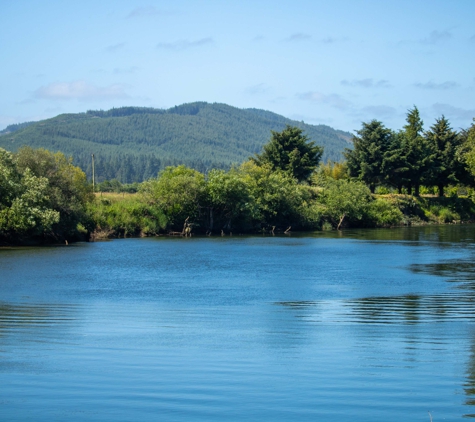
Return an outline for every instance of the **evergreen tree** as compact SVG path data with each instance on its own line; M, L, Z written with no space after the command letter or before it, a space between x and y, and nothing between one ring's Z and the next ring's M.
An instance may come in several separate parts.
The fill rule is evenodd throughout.
M402 151L402 158L404 162L404 170L402 175L405 185L411 195L414 187L414 195L419 197L419 192L420 186L423 181L427 171L430 159L430 151L427 142L423 135L423 122L420 117L417 107L412 108L414 109L409 110L406 118L407 124L403 127L401 143Z
M259 165L269 164L273 170L282 170L300 182L308 179L312 173L317 167L323 153L323 148L317 145L306 136L300 128L287 125L287 127L281 132L271 131L272 135L270 140L263 148L263 152L257 155L252 159Z
M453 131L447 119L443 115L440 119L436 119L436 122L425 135L426 139L431 151L431 163L426 178L428 185L437 186L440 198L444 195L444 187L451 183L455 184L459 182L463 171L463 166L457 157L457 151L461 143L461 139L457 132Z
M461 144L459 148L458 153L459 158L465 165L468 172L473 176L475 176L475 117L474 122L469 129L461 131Z
M357 131L357 136L353 137L354 148L351 150L347 148L344 154L347 160L347 164L350 175L366 183L373 194L376 186L384 182L385 176L383 169L384 158L391 144L393 134L391 130L386 128L380 121L373 120L369 123L363 123L361 130Z

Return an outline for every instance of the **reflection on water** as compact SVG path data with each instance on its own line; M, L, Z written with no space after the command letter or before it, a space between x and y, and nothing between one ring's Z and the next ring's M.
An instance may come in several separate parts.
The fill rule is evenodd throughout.
M314 301L286 302L277 302L276 304L298 311L300 318L310 321L324 320L339 323L407 324L443 322L451 322L460 320L475 322L475 297L470 295L453 293L438 295L411 295L361 298L342 301L337 303L324 301L319 303Z
M464 289L471 290L475 290L475 262L472 260L467 261L459 260L455 260L451 261L446 261L424 264L413 264L408 268L415 273L424 273L445 278L451 282L464 282L457 287Z
M60 248L0 249L0 414L6 420L67 421L182 421L195 420L316 421L377 421L428 420L427 411L437 420L454 420L475 415L475 274L472 264L475 251L475 231L472 225L323 233L286 237L238 237L223 239L133 239Z

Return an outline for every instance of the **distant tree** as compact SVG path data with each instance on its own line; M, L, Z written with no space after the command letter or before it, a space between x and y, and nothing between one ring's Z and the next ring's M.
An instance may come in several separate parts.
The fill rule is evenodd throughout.
M401 143L402 159L404 163L404 169L402 172L402 178L410 194L411 194L414 187L414 195L419 196L420 186L424 180L430 161L430 150L427 141L423 135L423 122L420 117L417 107L408 111L406 119L407 123L401 133Z
M241 170L244 174L246 184L248 185L251 196L255 203L253 213L257 227L264 228L269 228L273 226L285 229L290 226L294 227L301 227L310 226L316 222L316 218L310 206L312 191L310 187L303 184L299 184L296 179L286 172L280 169L272 169L271 165L267 164L260 166L251 160L242 164Z
M28 167L20 172L17 167L12 154L0 148L0 237L12 241L18 241L30 237L41 236L49 233L53 225L59 222L59 212L50 207L48 196L49 192L48 179L44 177L36 177Z
M323 148L317 145L306 136L300 128L287 125L283 131L279 132L271 131L272 135L270 140L263 148L263 152L255 156L252 160L261 166L266 164L270 165L272 170L282 170L300 182L307 180L318 165L323 153Z
M344 154L347 160L347 165L350 176L354 177L362 181L368 185L372 193L374 193L376 186L384 182L385 176L383 166L385 156L391 144L393 135L392 130L385 128L381 121L373 120L371 122L362 124L362 127L353 138L354 149L346 149Z
M458 153L459 159L465 163L466 168L471 175L475 177L475 117L472 124L470 128L462 131L461 136L461 144Z
M252 224L252 218L255 210L254 199L251 195L250 189L244 178L243 173L234 168L227 172L223 170L212 170L208 173L207 178L206 188L209 201L209 215L208 228L211 232L215 227L226 230L241 229L248 229Z
M403 187L407 181L406 176L408 169L405 159L405 151L403 145L403 135L401 131L393 134L389 147L385 154L383 162L382 171L384 175L386 183L396 188L401 194Z
M73 165L72 160L67 158L61 152L53 153L44 149L33 149L29 147L22 147L15 156L15 160L18 170L22 173L29 169L34 176L47 179L47 189L44 197L48 198L47 203L50 208L59 212L60 220L52 227L52 235L58 238L75 238L78 234L77 229L78 223L85 223L87 219L86 203L93 199L91 188L87 181L85 174L80 168Z
M174 230L181 230L186 219L189 218L190 223L195 223L199 221L201 204L206 203L206 184L204 175L197 171L182 165L175 167L168 167L158 175L158 177L142 183L140 191L144 196L148 203L156 206L164 212L167 218L170 228Z
M461 143L461 139L458 133L452 130L448 121L443 115L440 119L436 119L436 122L425 135L426 140L430 149L431 156L430 165L427 172L426 180L426 184L430 186L437 186L440 198L444 195L444 187L450 184L457 184L463 176L461 176L464 169L462 163L458 160L457 151Z
M368 213L370 204L372 200L371 193L368 187L363 182L359 181L340 179L341 180L328 179L319 197L319 201L326 207L325 213L335 228L339 231L345 220L355 221L362 220L364 216Z

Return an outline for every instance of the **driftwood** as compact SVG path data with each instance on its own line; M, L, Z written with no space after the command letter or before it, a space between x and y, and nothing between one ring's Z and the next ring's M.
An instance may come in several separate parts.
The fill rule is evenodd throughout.
M168 235L171 236L178 236L191 237L192 226L191 223L188 223L189 217L187 217L184 223L183 228L181 232L173 231L168 232Z
M290 232L291 228L291 226L289 226L284 232L284 234L288 234Z
M342 226L343 221L346 216L346 214L343 214L340 219L339 223L337 227L337 230L340 230L341 224Z

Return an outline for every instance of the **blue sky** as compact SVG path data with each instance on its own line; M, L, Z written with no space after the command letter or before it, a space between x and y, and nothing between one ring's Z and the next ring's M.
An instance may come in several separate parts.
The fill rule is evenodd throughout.
M281 1L277 0L205 1L176 0L172 2L114 0L50 1L0 0L0 130L9 124L52 117L59 114L132 105L165 108L188 102L201 101L224 103L241 108L260 108L313 124L326 124L335 128L354 132L362 123L376 118L392 129L400 129L404 124L406 112L415 105L419 108L427 130L441 114L448 118L455 129L469 127L475 114L475 0L383 0Z

